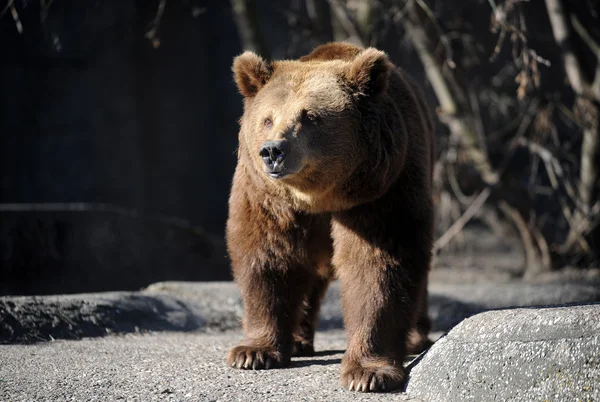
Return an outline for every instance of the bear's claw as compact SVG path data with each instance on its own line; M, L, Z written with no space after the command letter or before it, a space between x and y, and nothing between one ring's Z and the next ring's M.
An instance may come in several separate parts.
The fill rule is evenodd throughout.
M401 386L405 376L403 368L385 364L367 364L363 365L356 363L345 364L345 366L342 371L342 385L351 391L366 392L385 392L394 390Z
M261 347L241 345L230 350L230 351L227 357L227 364L233 368L257 370L283 367L290 360L283 358L282 354L273 348L267 347Z

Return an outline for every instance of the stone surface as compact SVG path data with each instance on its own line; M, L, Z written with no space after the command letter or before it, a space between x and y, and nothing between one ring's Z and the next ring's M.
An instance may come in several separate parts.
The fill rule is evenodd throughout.
M465 320L436 342L433 347L413 363L406 389L408 394L430 401L522 401L541 400L556 401L569 400L592 401L600 400L600 304L567 307L514 309L485 312Z
M437 341L429 351L410 364L411 370L405 394L366 395L351 393L342 389L339 383L340 361L346 344L339 300L339 283L334 283L326 295L316 340L317 357L296 359L287 369L254 372L232 370L224 364L226 351L242 338L239 328L242 306L238 290L233 283L162 282L141 291L58 296L0 298L0 344L0 384L0 400L20 401L45 399L60 400L163 400L226 401L245 400L386 401L390 400L457 401L469 400L482 401L574 400L591 401L600 399L600 304L547 308L525 308L489 311L467 319ZM588 301L597 297L593 283L571 283L567 286L511 284L512 288L491 285L479 294L479 286L432 284L430 298L437 328L484 309L499 308L504 304ZM434 333L434 341L442 333Z
M111 333L122 333L156 331L201 331L206 332L239 329L243 309L240 294L236 284L229 282L160 282L152 285L140 292L119 292L29 297L0 297L0 343L27 343L57 339L78 339L84 337L101 336ZM463 285L434 283L430 285L429 305L434 331L446 331L466 318L486 310L510 307L589 302L600 301L600 287L597 283L568 282L560 285L515 283L509 284L479 284ZM319 319L319 330L343 329L339 282L334 282L326 294Z
M515 307L561 305L575 303L587 303L600 302L600 279L596 278L591 280L576 280L546 283L532 283L522 282L502 283L452 284L436 282L430 284L429 288L430 310L434 330L445 331L457 325L460 321L473 315L488 310Z
M242 311L242 305L239 293L232 283L217 282L213 283L194 283L176 282L177 290L167 284L156 284L142 292L113 292L71 295L0 297L0 343L30 343L60 339L71 339L137 332L162 331L222 331L239 328Z
M340 360L346 346L343 331L319 332L316 341L318 356L294 359L291 367L284 369L256 371L234 370L225 365L225 356L228 349L241 339L241 333L230 331L218 334L162 333L104 337L77 341L57 341L32 345L0 345L0 400L13 402L38 400L111 401L117 400L138 401L321 401L420 401L403 394L359 394L344 390L340 384Z
M114 334L154 331L188 331L197 330L211 325L207 317L178 299L168 295L147 295L130 292L116 292L90 295L76 295L0 298L0 343L30 343L60 339L76 339Z

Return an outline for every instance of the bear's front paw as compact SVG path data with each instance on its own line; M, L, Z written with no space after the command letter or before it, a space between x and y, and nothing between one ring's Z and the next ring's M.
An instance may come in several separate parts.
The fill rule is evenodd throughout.
M405 376L404 367L393 365L386 359L370 358L364 358L359 361L344 361L342 367L342 374L341 378L343 386L351 391L368 392L378 392L391 391L401 386Z
M276 368L282 367L288 364L290 359L283 356L283 354L272 347L251 346L245 345L240 345L230 350L227 357L227 364L232 367L240 369L249 369L256 370Z

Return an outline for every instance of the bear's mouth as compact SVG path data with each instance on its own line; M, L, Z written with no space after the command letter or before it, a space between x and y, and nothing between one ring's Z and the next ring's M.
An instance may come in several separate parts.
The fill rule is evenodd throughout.
M268 174L270 178L276 179L280 179L288 175L289 173L288 169L284 166L284 164L280 162L277 162L270 166L265 166L264 171Z
M274 179L278 179L282 178L287 175L287 173L283 171L272 171L268 172L269 177L273 178Z

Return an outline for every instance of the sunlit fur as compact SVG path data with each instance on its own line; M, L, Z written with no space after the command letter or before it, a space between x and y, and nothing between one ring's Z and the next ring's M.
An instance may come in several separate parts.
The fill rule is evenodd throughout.
M335 272L342 283L342 300L349 345L342 364L342 383L347 388L360 391L382 391L397 388L405 377L401 362L406 354L417 352L430 345L427 336L430 327L426 305L427 274L431 259L433 216L431 185L433 127L421 93L403 72L392 64L385 53L373 48L364 49L346 43L330 43L297 60L267 62L251 52L246 52L236 58L233 66L235 80L244 99L244 114L240 122L238 161L230 198L227 240L234 276L240 286L245 303L244 324L246 339L229 353L227 361L232 367L258 369L285 366L292 355L312 354L314 333L321 298ZM266 140L289 140L290 150L283 163L286 175L278 179L270 178L258 151Z

